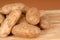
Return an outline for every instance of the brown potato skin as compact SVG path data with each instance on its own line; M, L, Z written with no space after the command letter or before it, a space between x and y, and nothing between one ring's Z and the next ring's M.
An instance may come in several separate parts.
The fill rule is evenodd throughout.
M25 22L24 24L23 22L19 24L14 26L12 30L12 34L19 37L28 38L34 38L39 36L41 31L40 28L39 28L36 26L31 25Z
M0 11L2 14L6 14L5 15L10 13L12 10L17 10L15 9L23 10L21 11L27 10L25 5L22 3L10 3L12 4L8 4L4 5L1 9L0 7Z
M38 10L36 9L38 8L33 8L33 7L29 9L26 14L26 18L27 22L33 25L35 25L39 23L40 19L40 14Z
M42 16L40 20L40 28L45 29L49 29L50 28L49 23L45 16Z
M9 35L12 28L16 23L21 16L21 14L22 14L20 10L15 10L11 12L4 21L1 25L0 30L0 37L5 37Z
M4 15L0 14L0 25L4 20L5 19Z

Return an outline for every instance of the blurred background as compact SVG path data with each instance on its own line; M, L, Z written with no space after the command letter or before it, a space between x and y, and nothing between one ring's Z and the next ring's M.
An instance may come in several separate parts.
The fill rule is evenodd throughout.
M46 9L50 10L54 9L52 10L56 9L56 10L60 9L60 0L0 0L0 7L1 7L6 4L13 3L17 2L18 4L20 2L25 4L26 5L31 7L35 7L39 9L48 10Z

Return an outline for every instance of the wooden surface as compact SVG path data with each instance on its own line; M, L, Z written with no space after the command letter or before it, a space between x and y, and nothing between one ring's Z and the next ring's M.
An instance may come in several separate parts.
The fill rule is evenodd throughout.
M58 0L0 0L0 7L6 4L11 3L20 2L26 4L27 6L31 6L36 7L40 9L60 9L60 1Z

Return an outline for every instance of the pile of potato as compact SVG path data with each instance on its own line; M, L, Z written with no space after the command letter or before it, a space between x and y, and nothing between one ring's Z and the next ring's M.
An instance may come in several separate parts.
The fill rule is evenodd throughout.
M40 16L39 12L37 8L32 8L34 7L30 8L29 8L24 5L19 3L14 3L16 4L9 4L2 7L0 11L1 11L0 14L1 15L0 20L1 20L0 25L1 23L0 32L0 37L5 37L9 35L10 33L14 35L15 36L24 37L33 38L39 36L41 31L40 28L39 28L36 26L34 25L37 25L40 21Z
M0 8L0 37L4 38L4 37L10 37L10 36L19 37L19 38L26 38L26 40L28 39L29 40L28 38L30 38L31 40L33 40L33 38L35 38L34 40L39 40L38 38L40 38L40 35L44 35L46 33L46 34L49 33L49 32L47 32L47 33L45 31L47 30L48 31L49 30L51 34L51 31L50 30L53 30L49 28L54 28L54 27L59 26L57 24L59 24L60 21L59 20L60 20L59 18L60 14L56 14L55 15L48 12L48 11L44 11L44 10L38 10L37 8L34 7L28 7L25 5L21 3L12 3L12 4L8 4L4 6L2 8ZM53 13L54 11L52 12ZM46 12L47 12L47 13ZM57 19L56 18L57 18ZM50 30L49 30L50 29ZM53 32L52 33L53 33Z

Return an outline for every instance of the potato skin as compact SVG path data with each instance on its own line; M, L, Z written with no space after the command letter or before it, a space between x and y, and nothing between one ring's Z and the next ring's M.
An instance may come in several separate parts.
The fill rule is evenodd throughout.
M24 4L20 3L12 3L10 4L4 5L1 9L0 7L0 12L3 14L8 14L13 10L14 10L18 9L23 11L26 10L26 6Z
M49 23L45 16L42 16L40 20L40 28L45 29L49 29Z
M4 20L5 19L4 15L0 14L0 25Z
M12 34L19 37L28 38L34 38L39 36L41 31L39 30L41 29L36 26L31 25L27 23L21 23L19 24L14 26L12 30Z
M19 10L15 10L11 12L1 25L0 30L0 37L5 37L9 35L12 28L16 23L20 17L21 15L21 11Z
M40 19L40 15L39 11L35 8L31 8L27 11L26 15L26 19L28 23L35 25L39 23Z

